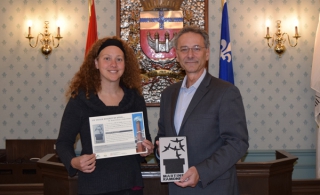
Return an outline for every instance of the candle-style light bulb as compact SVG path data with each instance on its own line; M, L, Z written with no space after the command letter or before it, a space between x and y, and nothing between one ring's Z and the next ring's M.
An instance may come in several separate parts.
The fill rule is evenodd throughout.
M31 31L32 21L30 19L28 22L28 36L31 36Z
M267 31L267 36L269 36L269 32L270 20L268 20L266 21Z
M59 20L58 19L56 23L57 27L57 36L60 37L60 26L61 24Z
M298 33L298 20L295 20L294 24L295 28L295 34L297 37Z

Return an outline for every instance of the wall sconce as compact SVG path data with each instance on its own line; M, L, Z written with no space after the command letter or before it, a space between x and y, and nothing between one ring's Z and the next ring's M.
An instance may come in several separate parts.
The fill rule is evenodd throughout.
M298 34L298 29L296 24L295 27L295 35L292 37L296 39L296 43L292 45L288 34L286 33L282 33L280 27L281 21L279 20L277 20L277 32L271 37L269 33L269 24L267 24L267 33L265 37L263 38L267 39L268 46L271 48L273 47L275 41L276 43L275 47L274 45L274 51L278 54L279 58L285 52L286 48L284 45L284 44L286 40L285 35L287 35L287 37L289 44L291 47L295 47L296 46L298 42L298 38L302 37ZM270 46L269 39L273 38L272 39L272 43Z
M29 39L29 45L33 48L35 48L37 46L39 37L41 34L42 38L41 37L40 41L42 45L41 52L45 55L47 59L48 57L52 50L52 46L51 48L50 43L52 40L52 45L55 49L56 48L59 46L59 42L63 37L60 36L60 26L57 21L58 26L57 31L57 36L55 37L52 36L52 38L49 36L51 35L48 31L48 26L49 22L47 21L43 22L45 23L45 29L44 33L39 33L36 40L35 45L32 45L31 43L31 39L35 38L31 36L31 29L32 23L30 20L28 26L28 36L25 38ZM54 42L54 38L58 40L58 42L56 46L55 46Z

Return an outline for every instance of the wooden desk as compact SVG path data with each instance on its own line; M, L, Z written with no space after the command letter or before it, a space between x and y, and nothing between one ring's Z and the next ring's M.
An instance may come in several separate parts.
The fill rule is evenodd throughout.
M47 195L77 195L77 176L73 177L69 177L66 169L62 163L60 161L57 155L55 154L47 154L46 156L41 159L37 162L42 172L43 181L44 187L44 194Z
M6 150L1 150L0 173L0 184L11 184L34 183L42 183L42 175L40 169L35 161L30 161L31 158L36 158L40 159L49 153L55 153L54 147L56 140L54 139L42 139L38 140L32 139L30 140L14 139L12 140L6 140Z
M288 153L289 152L278 150L280 151L275 151L276 160L269 161L265 162L239 162L236 164L238 180L239 180L239 187L241 194L246 195L292 195L292 176L293 168L294 164L298 158Z

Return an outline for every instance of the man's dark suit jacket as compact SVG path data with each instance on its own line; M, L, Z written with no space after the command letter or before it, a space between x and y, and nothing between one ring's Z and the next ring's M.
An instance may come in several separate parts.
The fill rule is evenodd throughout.
M187 136L188 155L189 167L195 166L200 176L200 180L196 187L181 188L173 183L169 183L169 191L170 195L211 195L215 194L220 195L234 195L239 194L238 189L238 184L235 164L246 152L249 146L248 141L248 134L244 109L241 95L237 87L228 82L219 79L212 76L208 72L196 91L187 109L180 128L178 136L174 124L174 115L178 97L182 82L174 84L166 88L162 93L160 106L159 131L156 140L160 137L183 136Z

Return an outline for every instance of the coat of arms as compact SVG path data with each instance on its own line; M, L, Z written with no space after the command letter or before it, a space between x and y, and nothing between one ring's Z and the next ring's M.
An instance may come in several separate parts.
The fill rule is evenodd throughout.
M175 50L173 47L173 40L177 32L185 25L193 24L205 28L205 8L208 0L177 0L173 1L167 0L120 0L118 5L121 11L120 16L120 30L119 34L122 39L127 40L134 50L140 62L141 74L141 81L143 88L143 95L148 106L158 106L160 102L161 93L164 89L172 84L182 80L185 75L184 71L175 59Z
M147 55L150 59L158 61L163 60L171 59L175 58L175 52L173 48L173 39L175 35L183 26L183 11L144 11L140 13L140 44L141 48L145 55Z

